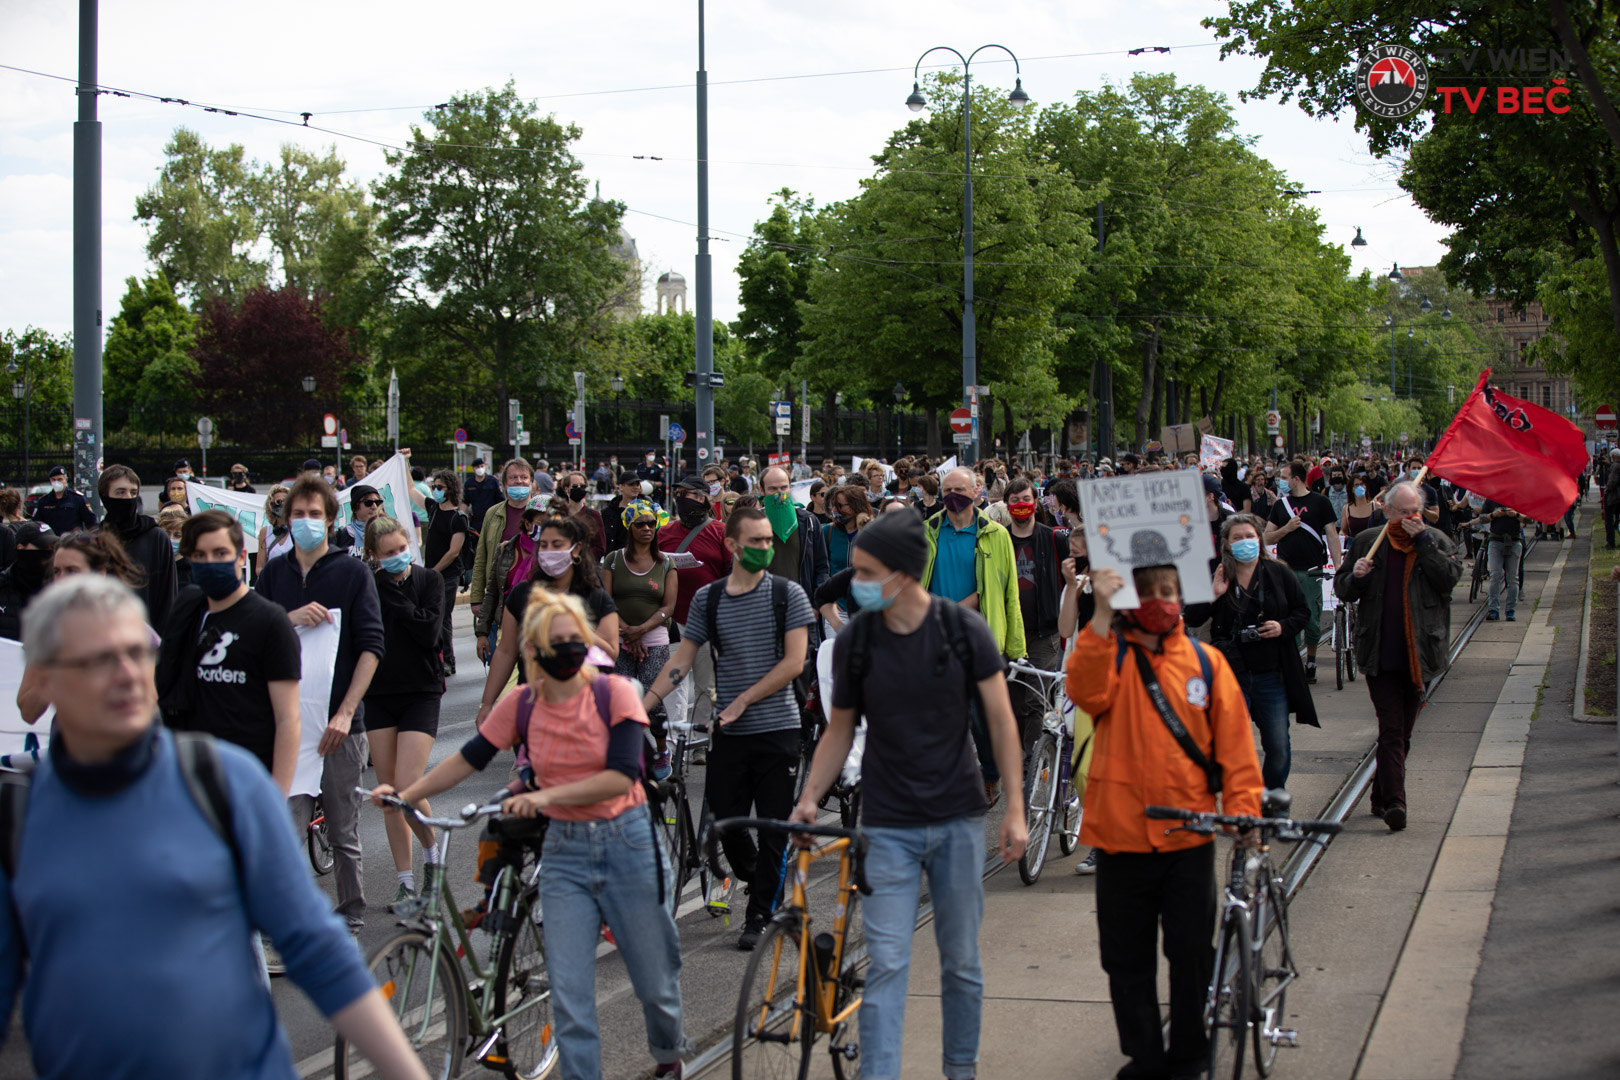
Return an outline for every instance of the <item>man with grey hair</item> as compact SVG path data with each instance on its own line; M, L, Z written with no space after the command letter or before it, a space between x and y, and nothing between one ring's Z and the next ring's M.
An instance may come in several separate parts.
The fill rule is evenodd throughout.
M1371 808L1394 832L1405 828L1406 822L1405 761L1416 719L1424 701L1427 685L1447 667L1451 591L1463 572L1453 544L1441 530L1425 523L1423 490L1409 481L1400 481L1385 493L1384 508L1388 523L1382 530L1364 529L1356 537L1334 580L1335 592L1342 602L1359 602L1359 619L1353 644L1379 722Z
M308 873L279 789L252 753L202 736L174 735L158 724L152 638L140 600L113 577L75 575L40 593L23 617L25 655L57 713L49 748L29 780L7 777L0 816L5 849L3 884L12 917L0 919L0 1012L9 1017L19 989L34 1068L40 1076L291 1076L294 1063L250 939L256 930L276 938L292 979L384 1076L415 1079L427 1076L349 937ZM87 881L117 883L117 901L109 905L105 888L86 887Z

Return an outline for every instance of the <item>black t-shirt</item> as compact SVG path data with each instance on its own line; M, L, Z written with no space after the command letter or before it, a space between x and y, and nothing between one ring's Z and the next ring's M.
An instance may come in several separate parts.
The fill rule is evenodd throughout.
M194 728L255 753L268 771L272 765L275 730L275 717L268 690L269 682L301 679L301 645L286 613L279 605L252 591L220 613L208 613L205 605L197 642L195 708L187 722Z
M580 597L593 624L599 625L603 618L618 613L615 603L605 588L597 587L588 595ZM504 602L506 609L521 627L531 591L536 582L533 578L520 583L511 590ZM520 662L517 667L519 684L527 682L524 665Z
M1302 496L1288 495L1286 505L1282 496L1278 498L1270 513L1269 522L1277 526L1286 525L1292 516L1289 507L1298 512L1304 524L1310 526L1323 539L1319 540L1302 526L1283 538L1278 545L1278 556L1294 570L1303 571L1319 568L1327 562L1326 529L1337 520L1331 502L1324 496L1312 492Z
M935 597L928 617L915 632L903 636L888 629L880 615L869 613L869 652L862 707L867 720L867 740L862 766L862 824L880 827L913 827L984 814L987 810L982 779L969 725L971 695L965 688L969 679L949 645L940 608L949 601ZM977 612L961 608L964 629L972 648L974 683L1003 670L1002 657L987 624ZM833 706L854 708L857 696L848 674L853 635L848 628L835 638Z
M1040 622L1038 611L1035 572L1035 554L1036 534L1026 538L1012 537L1022 618L1026 630L1037 628Z
M1504 515L1503 517L1490 519L1489 532L1493 538L1502 538L1515 539L1519 538L1522 528L1520 520L1516 516ZM1486 500L1478 516L1487 516L1498 510L1508 510L1512 509L1492 500Z
M455 535L468 533L468 521L466 515L458 510L441 508L436 501L429 499L426 503L428 519L423 538L423 560L429 568L436 568L448 551Z

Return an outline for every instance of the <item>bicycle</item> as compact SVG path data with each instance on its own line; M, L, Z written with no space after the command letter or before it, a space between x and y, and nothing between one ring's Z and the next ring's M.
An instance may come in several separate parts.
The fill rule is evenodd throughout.
M693 754L707 744L707 726L674 721L668 723L667 734L671 768L670 776L662 780L646 779L644 783L655 820L660 826L674 862L676 907L695 872L705 909L711 917L729 919L729 902L733 883L722 862L703 858L702 840L713 821L706 797L701 801L700 817L695 823L688 786L688 772ZM694 737L694 732L706 733L701 739Z
M1336 688L1342 690L1346 681L1355 682L1355 667L1354 644L1358 621L1356 603L1340 601L1334 612L1333 637L1336 675Z
M325 819L324 804L318 794L313 805L312 817L306 829L306 844L311 865L316 875L325 875L333 870L334 860L329 831Z
M836 801L840 821L844 828L855 829L859 816L859 752L864 750L864 721L858 720L852 752L853 767L847 763L819 801L818 807L824 810ZM795 796L796 801L808 779L811 765L821 738L826 732L828 724L822 702L819 680L812 680L801 713L800 741Z
M367 964L431 1078L450 1080L460 1074L466 1056L515 1080L536 1080L553 1072L558 1062L542 933L537 861L526 874L503 866L492 885L489 909L480 926L490 938L486 961L482 964L442 871L425 880L422 894L395 907L403 932L374 949ZM440 866L448 866L448 847L453 832L501 813L500 803L466 806L458 818L430 818L394 795L381 800L424 825L444 831L439 843ZM334 1069L337 1080L370 1075L371 1065L341 1036L336 1040ZM470 980L461 963L462 956L471 970Z
M796 1075L801 1080L808 1076L816 1040L826 1033L836 1080L855 1080L859 1075L858 1013L864 984L849 946L858 935L859 894L871 895L863 873L867 839L857 830L762 819L733 818L717 821L707 840L711 852L721 836L736 830L782 831L797 837L829 839L818 847L798 847L787 895L767 925L749 961L742 984L733 1030L732 1080ZM831 932L816 933L807 903L806 887L812 862L832 857L839 859L835 911Z
M1165 833L1188 831L1212 837L1218 828L1255 832L1256 846L1234 848L1229 879L1224 890L1213 977L1206 997L1205 1020L1209 1036L1209 1080L1228 1074L1235 1080L1241 1080L1246 1044L1252 1041L1256 1069L1263 1078L1271 1076L1280 1047L1298 1047L1298 1031L1278 1026L1285 1013L1287 987L1299 977L1288 938L1286 889L1269 853L1272 841L1326 843L1320 838L1343 831L1340 822L1286 819L1292 797L1284 790L1265 792L1262 817L1217 814L1148 805L1146 817L1186 823Z
M1061 672L1044 671L1022 661L1013 661L1011 681L1021 682L1029 691L1032 679L1046 704L1041 731L1031 748L1025 781L1026 819L1029 840L1017 868L1025 885L1034 885L1040 877L1053 831L1053 821L1058 821L1057 833L1062 854L1067 856L1077 848L1082 807L1070 773L1073 754L1073 705L1067 701Z

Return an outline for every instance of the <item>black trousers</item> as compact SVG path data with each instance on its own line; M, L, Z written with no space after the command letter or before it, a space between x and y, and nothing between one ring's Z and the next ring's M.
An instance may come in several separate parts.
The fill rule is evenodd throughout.
M455 605L460 582L460 562L455 562L443 572L444 586L440 646L447 674L455 674L456 664L454 649L453 624Z
M798 729L742 736L726 733L717 725L708 753L705 794L715 819L748 816L785 820L794 806L800 736ZM735 877L750 886L745 925L764 925L773 913L782 879L787 841L784 833L766 833L757 846L746 832L728 834L722 845Z
M1417 716L1423 705L1422 693L1407 674L1373 675L1363 673L1378 722L1378 735L1375 760L1376 764L1370 799L1372 809L1379 811L1395 808L1406 809L1405 765Z
M1215 843L1172 852L1100 854L1096 879L1096 901L1102 965L1109 979L1111 1000L1122 1052L1132 1060L1117 1076L1124 1078L1159 1078L1192 1074L1207 1065L1208 1041L1202 1020L1213 963L1216 906L1214 870ZM1163 1039L1157 989L1155 948L1162 925L1163 951L1170 968L1170 1033L1168 1049Z
M1616 536L1617 524L1620 524L1620 509L1610 509L1605 507L1603 513L1607 545L1610 549L1616 545Z

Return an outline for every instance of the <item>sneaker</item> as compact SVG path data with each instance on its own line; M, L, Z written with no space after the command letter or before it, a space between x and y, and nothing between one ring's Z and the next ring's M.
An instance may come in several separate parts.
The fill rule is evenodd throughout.
M443 879L443 863L424 863L421 879L421 884L418 895L424 897L431 897L439 890Z
M1087 876L1096 874L1099 854L1098 850L1093 848L1084 859L1075 866L1074 873L1079 876Z
M705 906L710 915L716 917L728 916L730 909L729 899L732 891L732 880L729 876L718 880L711 879L708 894L705 898Z
M1306 679L1308 683L1315 683L1317 680L1317 664L1315 660L1307 660L1305 665L1306 671Z
M666 750L659 753L654 757L652 767L652 774L655 779L661 781L667 779L672 773L671 754Z
M1505 614L1505 621L1512 622L1516 621L1514 612L1510 611Z
M1393 807L1386 810L1383 819L1391 832L1397 832L1402 830L1406 827L1407 819L1407 813L1404 807Z
M399 904L405 900L413 898L414 894L412 889L402 881L398 886L396 894L390 905L390 909Z
M671 1063L661 1064L656 1067L653 1076L657 1078L666 1077L680 1080L684 1075L682 1062L677 1061Z
M281 976L286 974L285 964L278 951L268 939L260 939L264 953L267 973L272 976Z
M617 944L616 939L611 930L604 922L601 927L601 939L609 944L616 946Z
M764 924L748 923L739 938L737 947L739 951L750 952L754 950L759 941L764 929Z
M1486 621L1491 622L1498 621L1500 617L1499 613L1495 611L1488 611L1486 615Z
M695 765L706 765L707 760L706 749L702 748L698 748L692 752L691 763Z

